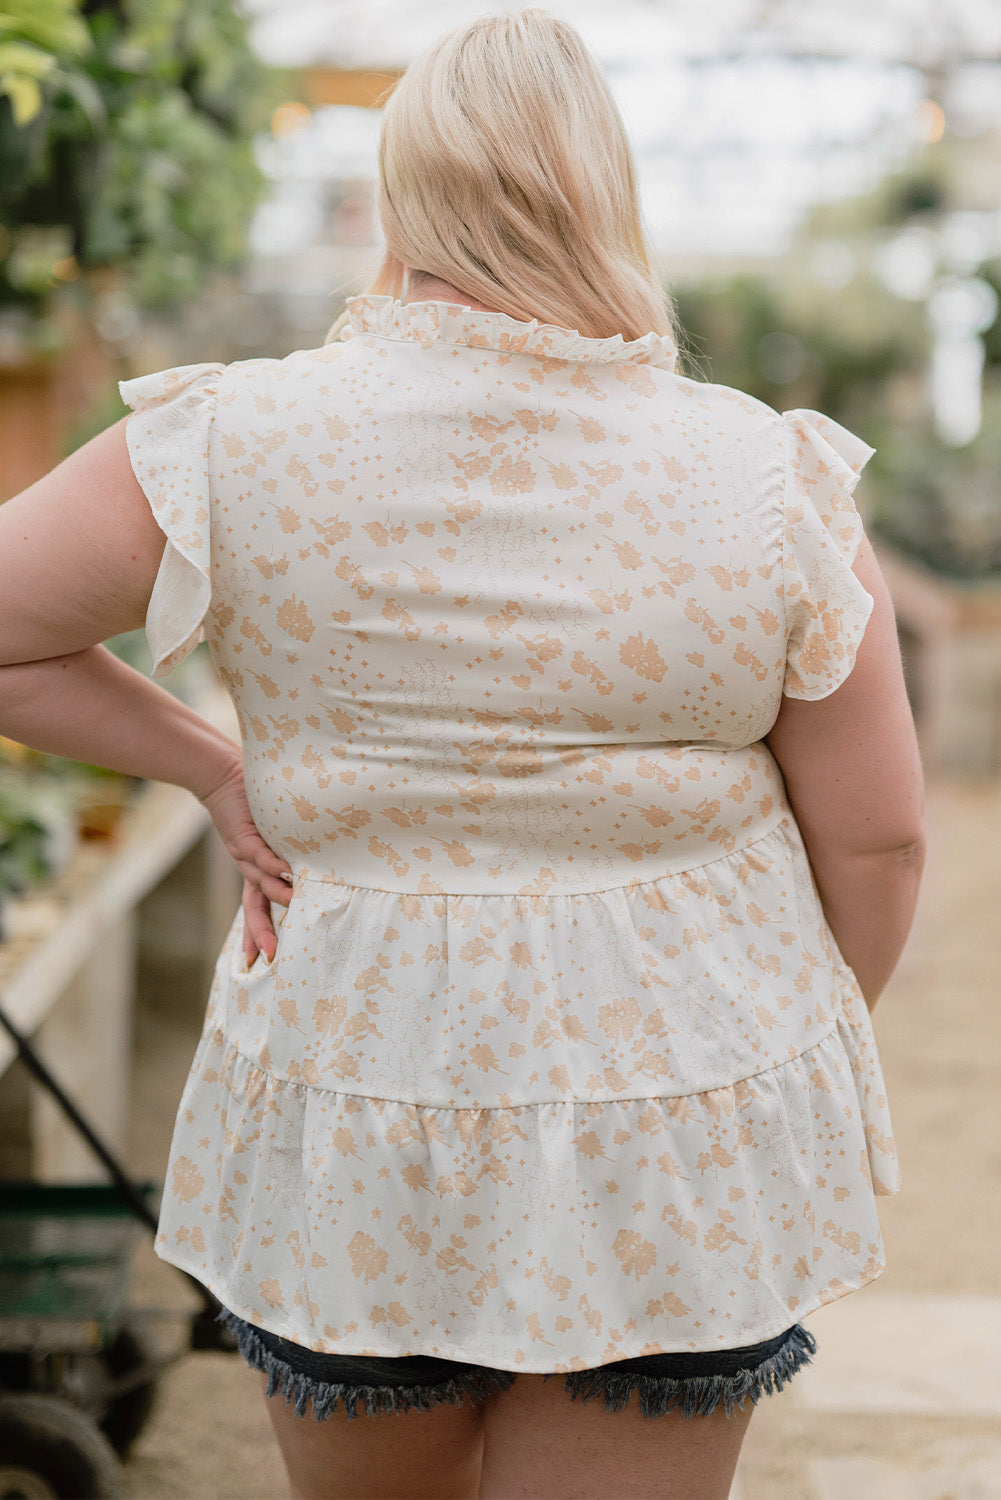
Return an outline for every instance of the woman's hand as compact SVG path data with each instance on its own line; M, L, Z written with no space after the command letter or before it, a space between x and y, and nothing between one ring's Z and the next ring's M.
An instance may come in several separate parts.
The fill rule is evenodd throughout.
M273 852L257 830L246 795L242 764L237 761L222 781L211 791L199 799L210 813L228 851L244 878L243 910L244 914L243 950L249 966L260 951L270 963L277 946L270 910L271 901L286 906L291 902L291 868L286 860Z
M243 951L248 968L252 965L259 953L263 953L267 962L272 962L277 945L269 898L257 887L245 879L242 903L244 918ZM290 891L282 901L287 905L291 895Z

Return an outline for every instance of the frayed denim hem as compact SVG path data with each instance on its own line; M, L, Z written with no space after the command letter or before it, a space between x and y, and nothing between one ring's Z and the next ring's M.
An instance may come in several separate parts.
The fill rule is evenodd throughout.
M361 1412L367 1415L429 1409L442 1404L461 1405L466 1398L473 1404L495 1391L506 1389L517 1379L514 1373L478 1367L467 1376L455 1377L436 1383L399 1387L324 1382L296 1372L268 1349L253 1327L226 1309L217 1317L236 1337L240 1353L249 1365L268 1376L267 1397L281 1393L298 1418L305 1416L311 1402L315 1420L320 1421L332 1415L341 1402L349 1420Z
M817 1348L815 1337L800 1324L790 1328L788 1340L777 1350L752 1368L739 1369L729 1374L698 1375L678 1378L645 1375L623 1371L617 1373L614 1365L567 1374L566 1387L572 1399L590 1400L603 1394L605 1409L612 1411L621 1410L627 1405L634 1390L639 1390L641 1415L654 1417L678 1410L684 1418L712 1415L722 1400L725 1416L729 1415L749 1397L753 1406L764 1395L779 1391L798 1370L810 1361Z
M678 1375L645 1373L629 1366L658 1360L654 1355L564 1374L565 1388L572 1399L586 1401L603 1396L605 1409L614 1412L624 1409L638 1390L641 1415L651 1418L677 1411L686 1419L713 1414L721 1403L727 1417L749 1397L753 1406L764 1395L779 1391L817 1350L816 1339L798 1323L788 1330L783 1342L766 1341L764 1347L779 1345L745 1368L740 1368L741 1350L720 1351L731 1368L725 1373ZM473 1404L512 1385L518 1374L479 1365L440 1381L400 1380L399 1384L366 1384L362 1382L328 1382L295 1369L269 1346L268 1336L224 1308L217 1317L233 1334L245 1362L268 1376L267 1396L281 1393L298 1417L304 1417L311 1404L317 1422L333 1414L342 1404L347 1416L427 1410L442 1404L461 1405L466 1398ZM745 1357L753 1361L758 1346L748 1346ZM545 1382L556 1377L554 1372L542 1375ZM679 1356L664 1355L668 1364Z

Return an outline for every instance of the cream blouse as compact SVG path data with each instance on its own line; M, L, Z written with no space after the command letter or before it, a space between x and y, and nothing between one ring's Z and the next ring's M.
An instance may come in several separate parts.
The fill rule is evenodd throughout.
M277 957L244 966L239 914L218 960L202 1037L178 1113L157 1245L161 1257L193 1273L243 1318L314 1350L373 1355L429 1354L511 1370L567 1372L658 1351L709 1350L759 1342L881 1274L885 1258L874 1198L900 1186L891 1122L867 1006L830 932L777 764L763 742L786 695L819 700L848 676L873 603L850 570L863 530L851 493L872 448L816 411L776 412L736 390L679 376L670 339L599 339L456 306L356 297L342 339L283 358L188 366L122 383L132 464L167 540L146 623L157 676L171 670L204 635L240 718L248 796L262 836L295 867L291 907L277 909Z

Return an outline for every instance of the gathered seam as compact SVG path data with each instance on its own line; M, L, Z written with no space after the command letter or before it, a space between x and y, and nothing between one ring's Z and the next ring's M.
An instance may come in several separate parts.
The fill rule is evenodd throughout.
M433 1104L341 1089L336 1089L288 1078L274 1073L243 1053L239 1046L220 1027L215 1026L211 1034L219 1038L224 1045L226 1053L238 1058L250 1068L282 1087L347 1098L363 1102L375 1102L424 1111L481 1113L518 1112L561 1105L576 1108L587 1108L596 1104L648 1104L721 1092L793 1065L828 1041L839 1030L844 1008L842 1004L827 1030L799 1053L728 1083L672 1095L663 1093L629 1096L590 1096L584 1099L560 1098L517 1104L467 1105Z
M332 886L349 891L375 891L396 896L418 897L422 899L449 899L458 900L481 897L499 899L531 901L550 901L622 891L642 890L661 882L680 879L692 871L704 869L721 862L738 858L777 832L789 833L792 817L790 809L781 804L770 826L737 849L714 855L708 859L688 864L677 870L667 870L640 880L632 880L601 887L568 889L546 892L504 891L491 890L423 891L412 888L394 888L336 880L320 875L295 875L294 886L316 884Z
M410 304L372 294L362 294L350 301L357 304L366 303L372 316L367 328L363 321L355 322L353 307L348 307L350 335L344 329L340 336L343 343L366 337L423 347L422 337L432 344L453 349L469 349L477 353L489 352L504 356L525 355L564 364L602 364L635 363L663 369L668 373L676 373L678 349L673 338L651 332L630 341L621 334L593 337L536 319L520 320L498 311L467 308L455 303ZM443 306L447 309L460 308L464 322L474 317L504 332L505 325L527 330L528 345L520 349L450 337L444 321L419 310L424 306ZM531 346L548 335L568 343L572 340L589 347L561 355L538 349ZM660 362L666 357L672 362L668 365Z

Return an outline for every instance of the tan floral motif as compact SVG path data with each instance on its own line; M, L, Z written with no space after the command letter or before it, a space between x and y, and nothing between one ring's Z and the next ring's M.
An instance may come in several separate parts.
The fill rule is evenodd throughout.
M613 1242L612 1248L626 1275L632 1274L638 1279L651 1271L656 1261L656 1248L652 1241L644 1239L638 1232L619 1229Z
M172 1174L172 1192L182 1203L188 1203L200 1196L205 1184L205 1180L195 1164L189 1157L182 1155L174 1158Z
M667 664L653 640L644 638L641 632L629 637L620 648L619 657L623 664L631 668L640 676L655 682L662 681L667 670Z
M871 448L817 412L777 413L739 392L680 376L669 338L599 339L464 308L353 298L347 337L284 359L184 367L124 383L131 460L167 542L146 626L157 676L169 671L204 637L240 720L248 795L263 836L295 869L274 963L243 963L239 913L217 962L203 1033L178 1113L157 1247L250 1321L320 1352L436 1355L513 1370L581 1369L657 1350L702 1350L754 1343L881 1274L884 1254L875 1199L900 1185L892 1127L869 1012L826 922L801 836L765 738L785 695L822 699L849 674L873 604L850 567L863 533L851 493Z
M643 1017L640 1006L635 997L629 996L598 1007L597 1014L598 1024L609 1037L616 1039L632 1036Z
M524 459L515 459L509 455L504 457L490 475L490 488L495 495L513 495L527 493L535 487L535 476L530 464Z
M282 601L276 613L276 620L279 627L295 638L307 643L312 637L315 627L304 601L296 599L294 595Z
M366 1283L376 1279L385 1272L388 1261L388 1255L385 1249L379 1247L372 1236L358 1230L349 1242L347 1248L354 1277L362 1278Z

